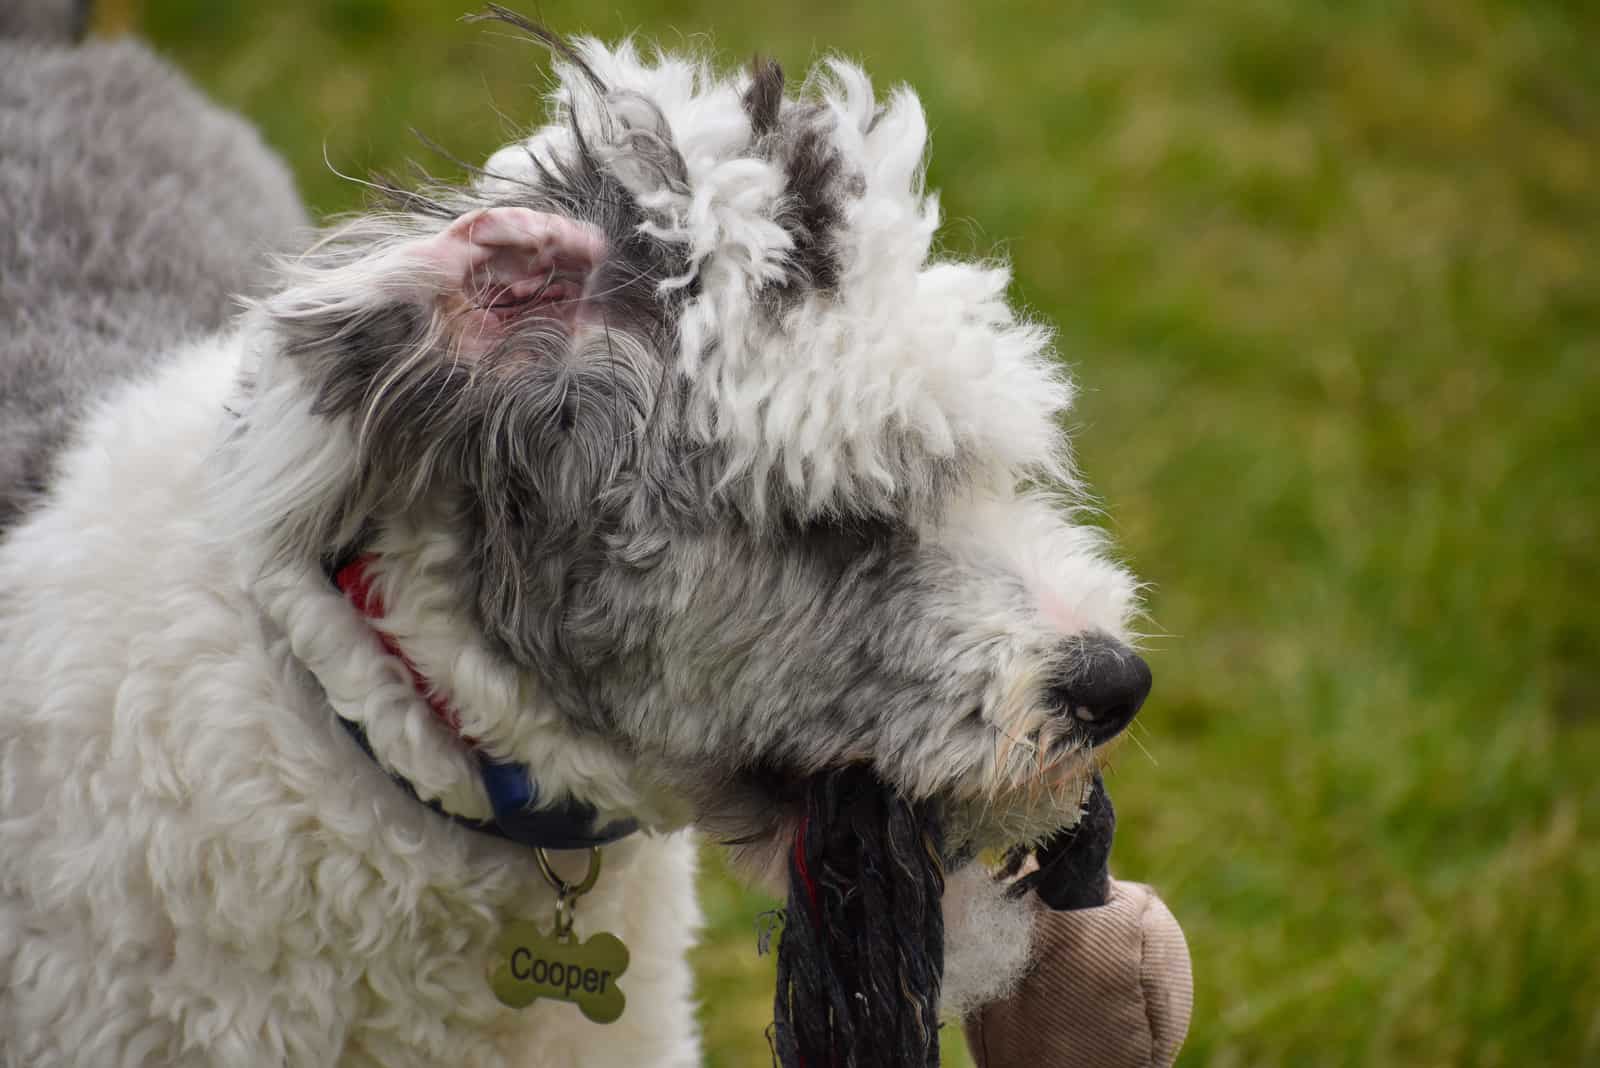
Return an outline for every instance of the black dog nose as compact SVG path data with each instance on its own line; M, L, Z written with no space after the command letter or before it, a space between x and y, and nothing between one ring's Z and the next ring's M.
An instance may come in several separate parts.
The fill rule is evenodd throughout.
M1120 642L1105 636L1094 636L1075 643L1072 672L1068 679L1051 687L1047 697L1094 746L1116 737L1132 721L1150 692L1153 680L1150 668L1144 660Z

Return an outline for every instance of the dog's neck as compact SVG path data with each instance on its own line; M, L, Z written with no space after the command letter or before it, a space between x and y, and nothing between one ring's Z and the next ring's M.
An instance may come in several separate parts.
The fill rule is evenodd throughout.
M265 568L251 586L264 613L284 631L294 652L321 684L333 714L359 727L374 759L426 801L463 820L492 820L496 806L484 779L483 759L525 766L544 803L576 802L593 808L595 827L629 819L658 830L680 826L685 818L638 784L634 764L603 740L573 729L531 675L505 662L465 620L448 579L449 539L389 535L363 563L365 592L384 606L380 617L362 611L316 564ZM434 706L450 709L451 717L441 716Z
M416 666L392 636L376 630L386 652L403 664L415 690L426 700L438 721L475 755L480 767L480 779L493 809L493 820L485 822L450 813L435 801L430 806L471 829L526 846L549 849L576 849L608 844L637 830L637 823L631 820L600 823L592 806L574 799L551 803L544 799L539 783L525 764L495 760L484 751L476 739L463 732L459 714ZM370 573L377 563L374 557L360 555L336 570L332 581L369 622L381 620L385 614L384 604L371 584ZM361 725L340 717L339 721L368 756L377 759ZM403 777L395 775L398 786L417 797L415 789Z
M494 760L527 765L547 800L573 799L594 807L601 822L630 818L651 829L673 829L689 821L683 807L642 783L633 760L608 740L577 729L531 673L499 654L472 622L459 591L461 547L439 515L386 516L375 539L362 539L363 550L375 556L366 577L386 608L382 620L368 621L330 581L320 558L326 546L353 544L383 496L364 496L355 484L360 463L353 427L317 414L314 395L286 361L274 357L277 341L260 313L250 313L233 341L244 349L238 407L245 415L221 443L212 526L239 560L241 581L321 685L334 712L361 727L378 763L413 786L419 796L469 820L492 814L477 757L452 729L439 721L400 660L386 650L378 635L385 635L459 716L460 731Z

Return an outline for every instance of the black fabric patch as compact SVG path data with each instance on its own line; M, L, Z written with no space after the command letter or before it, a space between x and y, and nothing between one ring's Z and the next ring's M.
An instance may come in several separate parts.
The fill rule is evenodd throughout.
M1052 910L1069 911L1104 906L1110 895L1109 859L1115 830L1115 811L1101 777L1097 771L1086 807L1077 825L1053 836L1036 853L1039 869L1019 879L1012 887L1012 893L1020 896L1033 889Z

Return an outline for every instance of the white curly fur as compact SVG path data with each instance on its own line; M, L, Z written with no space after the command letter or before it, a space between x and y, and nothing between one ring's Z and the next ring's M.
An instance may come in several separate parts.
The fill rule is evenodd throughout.
M439 568L463 550L424 515L385 527L374 578L388 610L382 623L490 751L529 762L542 787L645 822L650 831L607 849L604 878L579 907L579 931L615 931L631 950L623 1019L602 1029L560 1003L514 1012L496 1005L483 976L500 925L521 917L546 925L555 903L524 849L463 831L402 795L335 724L330 709L364 727L379 760L456 814L484 816L489 808L471 757L441 725L369 625L290 544L345 537L330 503L343 497L361 429L319 416L257 308L232 332L192 346L98 404L63 455L48 499L0 544L0 1066L231 1065L686 1065L699 1062L686 952L698 926L686 806L640 778L628 755L575 728L455 612ZM781 486L813 516L932 496L899 484L885 457L908 441L933 458L980 466L975 483L1003 487L1031 478L1071 480L1058 418L1072 397L1043 329L1010 310L1004 266L943 261L933 251L939 208L921 186L927 121L909 89L878 99L859 68L834 60L808 86L856 194L838 231L838 291L802 295L778 321L756 307L758 284L781 276L795 241L781 224L785 181L774 162L749 156L748 76L717 77L705 62L582 41L578 53L612 88L601 102L569 66L555 95L589 136L656 121L629 96L654 103L690 173L684 189L619 165L661 239L686 249L689 272L662 287L696 286L678 327L697 434L728 449L727 481ZM1037 726L1043 645L1090 628L1120 635L1133 608L1133 584L1088 535L1033 499L976 495L916 519L924 536L981 575L1007 569L1005 590L950 588L975 656L1004 640L1019 663L1002 667L987 714L1019 736ZM963 1008L997 990L960 973L1012 979L1026 957L1026 925L1015 910L974 906L952 916L952 990ZM528 150L545 159L573 135L559 122L490 159L486 186L527 177ZM974 783L1033 783L1024 752L968 753ZM230 414L251 378L246 444ZM351 270L351 300L383 274ZM1012 596L1019 585L1040 593L1020 614Z
M934 458L978 458L994 485L1031 477L1068 483L1071 470L1057 420L1073 398L1070 384L1050 352L1050 330L1018 317L1005 299L1010 270L1004 265L942 260L932 250L941 219L936 198L922 189L928 125L916 94L903 86L879 101L865 72L843 59L829 59L809 81L803 94L829 115L829 143L860 195L849 198L837 239L842 271L836 292L810 294L776 323L756 307L761 287L781 277L794 240L779 222L787 184L779 162L750 156L751 118L741 102L751 75L718 75L707 61L657 53L644 58L630 40L613 48L593 39L578 39L576 52L612 91L601 100L572 66L557 64L562 79L552 98L558 115L574 115L587 141L603 144L623 129L649 128L655 115L630 116L646 100L658 112L688 168L687 189L666 185L644 168L636 172L631 192L662 219L651 232L688 249L690 272L662 282L664 289L699 284L680 322L680 365L695 381L695 426L704 437L732 445L727 481L749 476L759 495L773 469L813 514L848 513L906 493L882 461L892 435L908 435ZM546 161L565 151L573 134L559 121L490 159L486 189L508 189L531 176L529 154Z
M578 908L579 933L611 929L630 947L626 1013L607 1028L587 1023L571 1006L543 1003L517 1013L494 1002L483 972L502 924L521 917L548 926L555 902L525 849L463 831L402 795L333 722L327 702L366 725L394 766L465 814L479 809L462 751L432 720L400 668L342 599L319 588L256 587L266 604L283 595L288 635L259 610L237 577L238 559L207 530L209 462L238 369L236 339L197 345L160 375L107 400L65 457L52 500L0 546L0 587L6 594L0 633L0 987L0 1063L10 1068L220 1065L693 1065L699 1060L685 953L700 922L693 895L693 845L685 834L637 836L606 849L605 876Z

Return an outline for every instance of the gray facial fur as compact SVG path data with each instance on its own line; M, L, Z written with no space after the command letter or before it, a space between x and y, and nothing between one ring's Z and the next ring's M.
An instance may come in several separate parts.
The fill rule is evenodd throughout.
M287 169L246 124L203 99L184 78L132 40L70 48L0 38L0 533L48 487L53 460L85 406L118 383L143 373L179 342L218 330L237 310L236 295L259 290L266 276L264 251L288 250L301 240L308 224ZM44 25L73 4L7 3L0 15L0 33ZM116 115L118 121L89 123L88 116Z
M682 248L650 237L654 216L633 190L688 181L670 130L649 99L609 90L559 39L518 21L583 73L612 119L598 134L572 121L566 149L547 157L528 152L528 178L394 195L384 209L333 234L295 285L264 303L286 359L314 397L314 412L354 427L359 445L343 498L282 519L298 555L330 562L373 548L390 524L445 526L462 549L449 566L461 609L506 658L531 675L575 726L604 737L696 807L702 825L734 838L770 832L795 784L815 770L868 762L887 780L924 797L960 782L997 778L1007 746L996 694L1043 709L1053 686L1074 676L1077 641L1036 617L1035 590L997 560L978 564L948 547L936 529L965 494L1013 489L972 484L977 464L930 456L913 441L886 457L897 485L914 489L847 501L823 515L794 506L790 487L774 481L765 494L727 477L722 445L695 432L676 340L681 303L695 291L659 285L685 271ZM487 352L466 358L453 348L449 307L362 297L361 269L470 212L509 207L553 214L598 228L609 250L583 301L596 328L574 333L537 316L515 325ZM744 105L751 117L750 155L776 161L793 187L779 222L795 238L791 270L760 297L776 322L797 295L828 294L838 281L829 241L862 185L833 160L821 110L782 98L781 71L759 64ZM1089 748L1070 721L1045 715L1015 742L1038 751L1041 772L1057 754ZM1007 622L986 630L980 602Z
M689 172L654 103L589 81L619 118L597 138L574 127L569 151L529 159L528 176L393 196L393 201L335 234L290 275L267 279L265 252L297 246L304 220L286 171L244 124L207 104L178 76L132 42L72 49L0 44L0 217L21 222L0 231L0 532L48 488L52 460L86 406L181 344L224 326L239 294L263 294L259 315L328 434L346 425L360 443L336 501L297 501L282 518L297 554L326 564L381 543L389 528L442 530L460 550L446 566L459 611L578 728L603 738L695 808L702 826L731 839L770 833L803 775L847 763L871 763L884 778L921 795L998 779L1011 746L1083 750L1067 720L1020 727L997 717L997 704L1042 706L1052 685L1077 677L1073 641L1040 620L1027 575L946 535L965 494L1012 489L974 484L984 457L931 455L913 435L886 434L880 458L894 488L838 495L817 508L775 472L729 482L727 446L697 429L677 343L680 316L699 285L661 286L687 269L684 248L653 237L638 188L685 188ZM596 328L576 333L530 318L470 361L451 351L443 312L370 293L319 294L315 274L372 263L398 242L436 233L461 214L495 205L531 208L598 227L609 249L583 299ZM786 98L776 65L758 64L743 105L750 119L749 155L777 163L788 189L775 221L794 241L784 272L755 294L773 323L804 301L832 298L842 281L838 236L864 180L836 158L821 108ZM78 117L97 110L131 117L90 137ZM1129 584L1109 563L1089 576L1115 593ZM524 25L571 64L583 64L560 40ZM242 391L238 436L251 434L249 390ZM1088 623L1116 630L1116 612L1105 611Z

